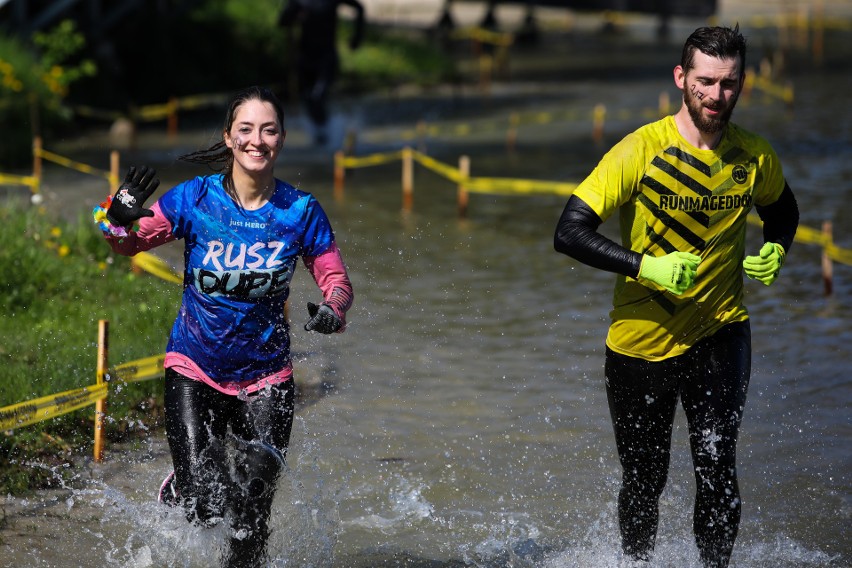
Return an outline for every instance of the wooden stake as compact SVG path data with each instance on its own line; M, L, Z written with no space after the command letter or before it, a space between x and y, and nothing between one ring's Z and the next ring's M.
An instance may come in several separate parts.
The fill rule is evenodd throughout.
M403 210L407 212L411 211L413 207L413 194L414 190L413 171L413 152L411 148L406 146L402 151L402 181L403 203Z
M167 131L167 133L169 140L173 140L177 137L178 129L178 102L175 97L171 97L168 102Z
M99 320L97 367L96 383L101 386L105 381L106 375L108 368L108 327L109 325L107 320ZM103 460L104 452L104 444L103 440L104 428L103 428L106 409L106 397L96 401L95 408L94 433L94 461L99 463Z
M603 134L606 111L606 106L602 104L598 104L594 107L593 116L593 139L597 142L601 142L603 138Z
M43 145L41 136L35 136L33 140L33 176L37 181L40 187L41 184L42 170L43 161L42 163L42 151Z
M670 110L670 99L669 94L666 90L660 93L658 101L659 116L662 118L669 114Z
M509 127L507 131L507 137L506 142L508 153L514 153L516 146L518 131L519 117L518 113L514 112L509 116Z
M825 295L830 296L833 292L833 263L827 251L828 247L833 244L833 227L831 221L823 221L822 230L825 240L822 256L822 274L823 278Z
M345 154L341 149L334 153L334 191L335 199L339 199L343 196L345 181L345 164L344 166Z
M120 168L119 152L116 149L110 152L110 189L113 194L117 190L120 182L119 174Z
M468 192L464 183L470 178L470 160L469 156L463 155L459 159L459 168L461 180L458 186L457 195L458 215L463 218L467 216L469 197Z

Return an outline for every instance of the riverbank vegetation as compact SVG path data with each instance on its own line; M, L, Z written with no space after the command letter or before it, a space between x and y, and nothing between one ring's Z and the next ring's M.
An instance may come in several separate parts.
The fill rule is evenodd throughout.
M144 274L133 274L129 259L112 253L90 218L81 218L75 223L64 222L37 208L8 204L0 207L0 260L4 280L0 302L4 315L0 322L0 407L95 384L96 380L98 320L110 321L109 359L113 365L161 353L179 304L181 287ZM92 454L94 405L83 409L15 430L0 432L0 492L14 494L61 484L74 470L69 465ZM162 381L154 380L130 384L110 384L106 425L107 440L119 441L161 426Z
M27 165L33 135L76 133L93 119L101 122L115 116L132 117L139 106L165 104L173 97L229 93L257 83L271 88L284 100L295 105L294 33L277 26L281 0L207 0L193 4L192 9L180 9L146 3L99 38L89 38L69 19L52 29L25 39L0 31L0 117L7 129L0 156L0 171ZM338 39L341 58L341 74L336 88L349 93L395 87L402 84L435 85L455 78L455 60L421 30L394 29L371 24L368 12L366 37L357 51L349 50L348 39L353 31L343 9ZM81 115L75 110L88 109Z

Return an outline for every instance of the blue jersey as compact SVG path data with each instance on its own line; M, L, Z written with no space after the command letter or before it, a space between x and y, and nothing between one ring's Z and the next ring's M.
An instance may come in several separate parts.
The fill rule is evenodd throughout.
M258 379L290 366L290 340L285 308L290 282L299 256L319 256L333 244L334 236L326 214L313 196L279 180L269 202L258 210L248 211L239 206L223 189L221 174L193 178L170 190L157 201L161 212L171 225L173 235L185 242L184 292L181 307L168 341L167 352L179 353L190 359L214 381L223 383Z

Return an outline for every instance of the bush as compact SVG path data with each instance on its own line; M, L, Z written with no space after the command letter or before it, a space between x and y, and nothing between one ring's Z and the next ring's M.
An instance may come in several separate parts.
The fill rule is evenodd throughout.
M86 43L83 35L77 32L73 22L67 19L48 33L38 33L33 36L33 47L29 48L18 40L0 35L0 121L4 126L4 142L0 147L0 165L7 167L17 167L31 160L31 142L34 134L44 135L71 119L71 112L62 104L68 94L70 85L84 77L94 75L96 71L94 64L89 60L83 60L75 64L69 64Z

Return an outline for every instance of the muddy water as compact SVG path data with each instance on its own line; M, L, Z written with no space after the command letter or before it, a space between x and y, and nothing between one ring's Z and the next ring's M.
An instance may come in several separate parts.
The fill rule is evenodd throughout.
M317 195L331 216L357 291L348 333L334 338L308 336L294 328L298 380L316 394L298 411L287 472L276 500L271 550L274 566L449 566L611 567L619 564L615 503L619 474L602 382L603 346L613 278L553 253L552 232L564 199L472 196L468 220L455 218L455 187L434 174L417 168L414 212L402 213L398 164L353 172L341 200L331 190L330 154L306 147L296 119L277 173ZM846 367L852 335L852 267L836 265L833 297L822 295L819 248L799 243L791 252L781 278L769 289L753 282L746 285L753 329L754 365L740 445L743 520L732 563L743 568L849 566L852 560L848 536L850 525L849 381ZM171 465L161 436L133 447L111 448L105 465L85 465L69 488L26 499L5 498L0 544L4 566L212 566L224 537L221 530L199 531L155 503L154 494ZM462 153L472 156L473 174L575 181L590 170L608 144L645 121L643 109L656 107L659 93L671 89L669 74L570 77L498 87L487 100L471 90L463 95L341 101L340 124L358 124L360 152L398 148L399 132L424 116L446 124L498 116L519 108L587 111L596 101L627 112L607 123L607 141L594 144L587 121L567 121L523 129L515 155L506 154L502 136L483 127L466 138L428 140L429 153L452 165ZM852 197L852 117L836 94L852 91L852 73L802 68L791 75L798 89L795 109L758 97L742 102L735 119L767 136L779 152L801 208L803 224L813 227L832 219L838 244L852 248L852 228L842 211ZM670 480L662 499L657 554L652 566L699 566L690 532L693 485L683 417L678 413ZM173 162L178 150L144 133L138 150L127 159L158 162L166 186L196 172ZM45 195L54 199L67 190L87 204L101 199L105 188L49 171ZM304 318L300 308L317 293L303 270L294 277L293 319ZM189 148L215 130L215 125L178 141ZM748 236L755 251L761 240L755 229ZM633 49L672 53L643 43ZM175 249L162 254L178 261Z

